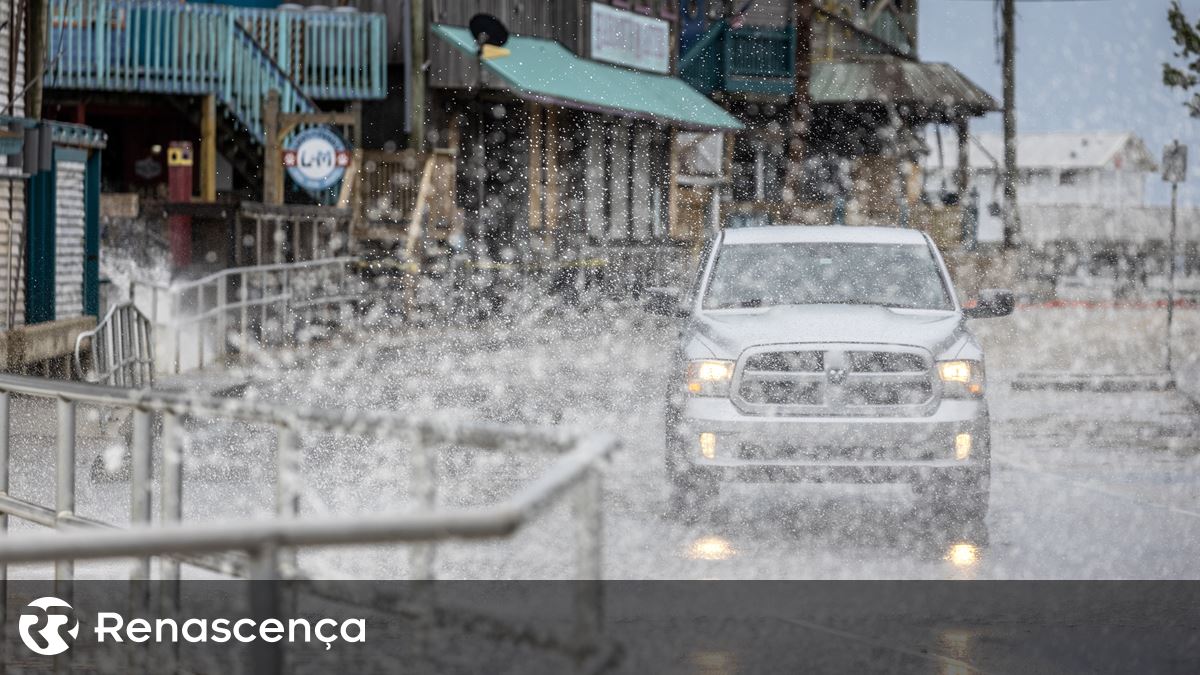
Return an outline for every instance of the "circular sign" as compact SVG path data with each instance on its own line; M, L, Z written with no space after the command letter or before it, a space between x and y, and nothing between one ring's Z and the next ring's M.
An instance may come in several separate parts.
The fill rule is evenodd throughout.
M297 185L308 190L322 190L332 187L341 180L350 161L350 153L343 139L327 127L313 127L296 133L291 139L283 153L283 162L288 174Z

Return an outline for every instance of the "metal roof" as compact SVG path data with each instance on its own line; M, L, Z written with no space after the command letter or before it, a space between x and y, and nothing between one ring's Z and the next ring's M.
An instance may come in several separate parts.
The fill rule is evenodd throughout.
M636 71L581 58L553 40L512 35L504 46L505 54L482 60L488 71L497 75L516 96L526 100L628 117L657 120L685 129L713 131L733 131L742 129L743 125L718 105L676 77ZM433 33L470 57L475 58L477 47L470 33L463 28L434 24Z
M890 244L925 244L924 234L918 230L894 227L854 226L835 226L773 225L771 226L726 229L723 242L730 245L747 244L802 243L809 242L834 243Z
M979 115L999 109L997 101L951 65L944 63L926 63L887 56L861 57L853 61L814 62L811 67L810 94L814 104L880 102L912 107L918 115L933 116L960 114Z
M1017 136L1018 163L1022 169L1112 169L1151 172L1158 170L1154 158L1141 139L1131 131L1116 132L1078 132L1022 133ZM969 145L967 162L971 168L989 170L1003 164L1003 138L998 134L977 134ZM956 136L952 133L942 133L942 157L947 170L957 166ZM931 133L926 139L931 151L925 161L926 167L938 168L937 137Z

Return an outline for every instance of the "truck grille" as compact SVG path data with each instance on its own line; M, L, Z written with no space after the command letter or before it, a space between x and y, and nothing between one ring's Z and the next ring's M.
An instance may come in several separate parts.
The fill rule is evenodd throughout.
M880 347L862 349L832 348L761 351L749 354L744 358L737 375L734 402L745 412L760 414L795 415L892 415L915 414L932 402L934 394L932 361L927 352L906 348Z

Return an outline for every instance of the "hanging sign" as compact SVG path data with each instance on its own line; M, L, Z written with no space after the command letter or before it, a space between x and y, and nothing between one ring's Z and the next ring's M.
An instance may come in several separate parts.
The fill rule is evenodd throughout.
M611 7L594 1L591 6L591 58L642 70L664 74L670 72L670 24L666 21Z
M334 186L341 180L350 162L350 151L342 138L327 127L312 127L296 133L283 151L282 160L289 176L297 185L307 190L323 190Z

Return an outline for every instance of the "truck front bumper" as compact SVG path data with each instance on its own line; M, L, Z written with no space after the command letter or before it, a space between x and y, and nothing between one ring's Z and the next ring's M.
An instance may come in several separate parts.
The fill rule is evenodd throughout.
M672 444L672 467L721 481L749 482L918 483L943 480L964 481L987 471L990 458L987 407L981 400L943 400L931 415L916 417L785 417L744 415L728 399L689 399Z

